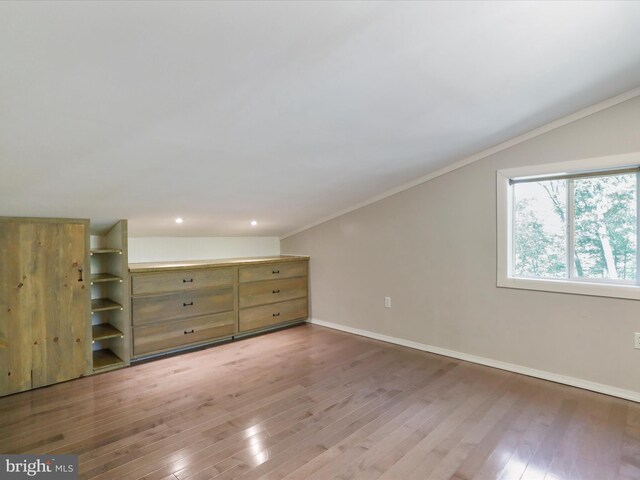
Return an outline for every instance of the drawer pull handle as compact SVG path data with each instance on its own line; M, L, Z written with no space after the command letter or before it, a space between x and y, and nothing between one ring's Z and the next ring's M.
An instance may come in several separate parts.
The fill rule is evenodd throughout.
M192 329L189 331L185 330L184 332L185 336L187 334L192 334L196 332L194 331L196 330Z
M192 301L188 303L183 303L183 307L192 306L194 305L194 302Z
M277 313L272 314L273 317L277 317L281 315L280 314L279 312Z
M272 274L278 274L281 272L278 270L274 270L273 269Z
M280 292L280 291L278 288L277 290L273 290L272 293L275 294L281 293Z
M183 283L193 283L193 278L189 278L191 279L183 279Z

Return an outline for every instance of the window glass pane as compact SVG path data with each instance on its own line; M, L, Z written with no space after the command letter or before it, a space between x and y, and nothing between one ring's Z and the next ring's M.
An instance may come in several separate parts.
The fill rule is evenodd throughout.
M566 190L567 180L548 180L544 181L516 184L513 186L514 202L514 230L513 234L514 254L514 275L524 277L567 278L566 263L567 241L566 236L567 194Z
M636 174L624 174L574 180L575 238L575 271L577 277L619 280L636 280L637 231Z

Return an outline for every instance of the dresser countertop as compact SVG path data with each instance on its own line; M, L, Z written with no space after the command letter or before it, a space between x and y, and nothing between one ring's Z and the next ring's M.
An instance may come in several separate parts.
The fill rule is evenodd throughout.
M139 273L188 269L196 269L214 267L239 266L246 265L257 265L276 262L280 263L300 261L308 261L310 256L284 255L277 255L273 256L248 257L205 260L159 262L131 263L129 266L130 273Z

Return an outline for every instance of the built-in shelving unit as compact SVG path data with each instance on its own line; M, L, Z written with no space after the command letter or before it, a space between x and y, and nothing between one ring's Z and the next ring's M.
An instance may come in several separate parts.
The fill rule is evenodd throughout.
M124 338L124 333L114 327L110 324L98 324L92 326L92 333L93 341L105 340L112 338Z
M92 299L91 304L92 314L98 312L112 310L123 310L123 306L109 298L98 298L96 299Z
M91 314L93 357L93 372L100 372L118 368L130 364L130 345L129 282L127 246L127 220L120 220L108 231L103 234L90 236L91 281Z
M94 371L112 369L121 367L125 365L124 360L119 357L109 349L102 349L98 350L93 350L93 365Z
M90 280L92 286L97 283L112 282L118 281L116 282L123 282L123 278L120 276L107 273L98 273L96 274L92 274Z
M120 254L124 253L122 249L108 248L96 248L90 250L90 254L91 256L99 254L109 254L111 253Z

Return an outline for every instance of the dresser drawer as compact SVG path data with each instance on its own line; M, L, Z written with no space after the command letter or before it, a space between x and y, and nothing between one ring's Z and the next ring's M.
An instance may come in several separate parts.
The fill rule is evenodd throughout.
M257 266L244 266L239 268L239 282L248 282L270 280L303 276L306 276L308 272L308 261L300 261L302 262L279 263Z
M172 319L177 319L234 310L234 299L233 286L222 288L207 288L167 294L132 298L132 321L134 326Z
M241 308L274 303L307 296L307 277L293 278L241 284L239 287L239 304Z
M234 281L234 268L221 268L219 269L207 269L185 270L168 272L136 274L132 276L132 295L139 295L168 292L174 292L209 287L232 286Z
M133 328L133 342L134 356L146 355L205 342L233 335L235 330L235 316L233 312L199 317Z
M299 319L306 319L308 315L308 302L307 298L293 300L239 310L239 331L244 332L275 325Z

